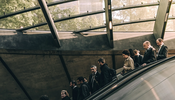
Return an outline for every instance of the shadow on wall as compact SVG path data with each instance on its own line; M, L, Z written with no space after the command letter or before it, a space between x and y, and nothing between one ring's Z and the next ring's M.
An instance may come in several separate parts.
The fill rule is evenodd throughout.
M175 36L173 39L167 40L164 41L165 45L167 46L169 50L174 49L175 49Z
M169 50L174 49L175 49L175 45L174 47L175 43L175 32L167 32L165 33L164 42L166 46L167 46Z
M86 35L76 34L74 34L70 32L64 32L60 34L60 39L61 47L59 48L57 47L55 42L51 34L52 33L36 34L24 34L20 33L12 35L1 35L0 38L1 45L0 43L0 48L7 49L14 49L33 50L77 50L81 51L81 50L85 51L90 50L120 50L132 48L130 49L136 49L143 50L143 45L142 47L143 42L147 40L151 42L152 46L153 46L156 48L158 48L155 42L156 39L155 39L153 34L150 32L151 33L137 32L132 32L128 33L126 32L114 33L114 48L112 49L110 48L106 33L104 35L104 31L103 33L95 32L90 32Z
M69 82L67 78L59 57L58 55L22 55L4 54L0 54L0 55L8 66L13 72L18 79L22 84L25 89L28 93L32 100L39 100L39 97L44 94L47 94L51 100L61 100L61 98L60 94L61 90L65 89L69 91L69 93L71 93L71 89L69 86ZM1 90L0 92L0 96L1 100L29 100L24 93L17 83L11 75L5 68L3 64L0 61L0 82L1 80L0 86Z
M156 44L156 40L153 34L145 34L147 35L143 35L129 38L117 40L114 41L114 49L117 50L132 49L144 50L143 46L143 42L148 41L150 41L152 46L157 49L158 49L158 46ZM127 36L125 35L127 34L123 34L123 37ZM114 36L117 37L117 34ZM130 35L132 35L131 33Z
M8 35L0 36L0 48L7 49L16 49L33 50L107 50L111 49L109 46L109 45L106 34L91 36L83 36L79 34L75 34L69 33L70 34L73 36L76 36L76 38L64 39L60 39L61 47L62 48L59 48L57 47L55 42L51 34L34 34L30 35L26 34L16 35ZM66 34L65 35L66 37Z

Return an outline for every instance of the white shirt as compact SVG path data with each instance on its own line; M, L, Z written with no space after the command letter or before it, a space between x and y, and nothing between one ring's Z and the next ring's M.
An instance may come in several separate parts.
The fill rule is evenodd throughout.
M152 46L151 45L149 46L148 47L146 51L150 49Z
M77 87L76 84L73 88L73 89Z
M95 74L95 76L97 72L96 70Z

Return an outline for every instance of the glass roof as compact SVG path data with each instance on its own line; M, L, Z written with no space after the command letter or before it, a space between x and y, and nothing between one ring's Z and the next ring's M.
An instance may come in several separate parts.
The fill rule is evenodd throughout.
M53 19L59 19L66 18L82 14L85 14L97 11L103 11L105 7L104 6L104 1L102 0L77 0L79 1L75 1L57 5L49 7L49 9L51 13ZM72 19L55 23L58 30L59 31L74 31L78 30L91 28L100 26L105 25L106 21L105 20L105 13L100 13L98 14L92 15L88 15L83 17L79 17ZM0 19L0 28L11 29L17 29L22 27L26 27L42 23L46 21L40 9L20 14L6 18ZM144 7L131 9L121 10L114 11L112 12L113 24L118 23L143 19L155 18L157 13L158 6L151 6L147 7ZM20 0L12 0L10 1L5 1L0 4L3 10L1 11L0 12L0 16L3 16L4 14L8 14L16 11L26 9L31 7L38 6L38 3L34 0L19 2L18 1ZM115 26L113 31L153 31L154 24L154 20L153 22L139 23L119 26ZM159 2L156 0L145 0L139 1L141 0L112 0L112 9L116 8L133 5L133 6L136 5ZM166 29L166 31L175 31L174 24L174 20L169 20ZM30 30L49 30L49 28L46 24L45 26L36 27ZM175 5L171 6L169 17L170 16L174 15ZM65 0L46 0L48 4L52 2L60 2ZM93 30L96 31L107 31L104 29L99 29L97 30ZM145 23L146 25L148 27L145 27Z

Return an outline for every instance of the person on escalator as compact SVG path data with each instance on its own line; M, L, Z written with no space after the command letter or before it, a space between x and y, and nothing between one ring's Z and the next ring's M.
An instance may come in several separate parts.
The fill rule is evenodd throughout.
M159 47L159 49L157 53L157 60L158 60L162 59L167 58L168 52L168 47L164 45L163 40L164 39L159 38L156 40L156 43Z
M143 62L142 66L144 66L151 62L157 61L156 60L156 52L155 48L152 47L150 42L149 41L145 41L143 44L143 48L146 50L143 58L143 60L142 64Z
M128 49L130 54L130 56L134 61L135 55L133 49Z
M140 51L135 49L134 52L134 56L135 54L134 59L134 64L135 68L137 68L142 65L143 56L141 54L140 56Z
M69 98L69 94L66 90L62 90L61 92L61 96L62 100L72 100Z
M130 56L130 52L128 50L124 50L122 53L123 58L125 59L124 62L123 70L122 74L124 74L136 68L134 66L134 61L133 60Z
M91 94L92 94L100 88L100 74L97 70L97 67L94 65L92 65L90 69L91 69L91 73L89 77L89 82L88 82L90 89Z
M70 82L70 86L72 89L72 100L77 100L78 94L78 89L76 81L75 82L74 80Z
M78 99L76 100L82 100L89 96L90 95L89 86L88 88L87 83L84 82L84 77L78 77L77 82L80 86L78 94Z
M108 65L105 63L105 59L104 58L100 58L98 61L98 63L100 66L101 73L100 80L100 87L103 87L104 86L111 81L110 78L110 74Z

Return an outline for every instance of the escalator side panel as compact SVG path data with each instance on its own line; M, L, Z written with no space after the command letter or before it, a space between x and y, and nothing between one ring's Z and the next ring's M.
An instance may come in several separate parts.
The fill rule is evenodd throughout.
M130 83L120 90L113 94L108 96L106 99L107 100L140 100L160 100L160 96L162 100L166 100L165 99L167 96L168 95L161 97L163 93L158 93L161 91L157 90L162 88L158 88L154 89L154 87L155 87L161 83L162 83L169 77L175 74L175 66L174 68L175 62L171 61L168 63L164 63L150 71L145 74L141 75L141 76ZM174 93L174 87L171 85L169 86L173 87L171 92ZM174 96L170 96L170 99L167 100L171 100ZM168 85L166 84L161 85L165 87ZM170 92L165 91L164 95ZM164 92L163 89L162 92ZM168 83L171 84L173 83ZM164 99L162 99L163 97Z

